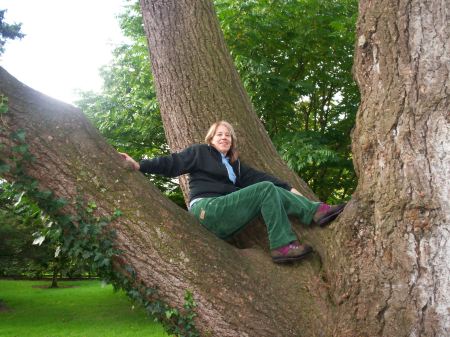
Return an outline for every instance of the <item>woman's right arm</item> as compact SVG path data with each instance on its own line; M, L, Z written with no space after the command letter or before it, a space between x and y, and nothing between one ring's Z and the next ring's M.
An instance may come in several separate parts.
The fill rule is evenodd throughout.
M126 154L122 154L123 158L128 162L129 162L133 169L139 170L144 173L159 174L169 177L176 177L183 174L188 173L195 167L196 152L194 147L190 146L182 151L165 156L157 157L150 159L142 159L139 164Z

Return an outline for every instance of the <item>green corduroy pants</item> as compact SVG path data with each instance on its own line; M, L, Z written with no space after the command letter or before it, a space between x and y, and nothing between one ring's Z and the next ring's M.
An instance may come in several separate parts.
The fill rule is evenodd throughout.
M261 214L267 228L270 245L270 249L275 249L284 246L297 239L287 215L293 215L298 217L300 222L309 226L320 203L312 201L282 188L276 186L270 182L260 182L227 195L218 197L204 198L196 202L190 210L199 220L201 224L221 239L226 239L243 229L251 220Z

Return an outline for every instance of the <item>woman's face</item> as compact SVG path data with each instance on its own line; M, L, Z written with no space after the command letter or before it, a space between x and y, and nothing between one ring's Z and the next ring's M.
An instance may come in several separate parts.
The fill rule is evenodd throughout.
M219 125L216 129L215 133L211 141L211 145L217 149L220 152L225 155L227 154L231 147L232 143L232 139L231 134L227 127L223 125Z

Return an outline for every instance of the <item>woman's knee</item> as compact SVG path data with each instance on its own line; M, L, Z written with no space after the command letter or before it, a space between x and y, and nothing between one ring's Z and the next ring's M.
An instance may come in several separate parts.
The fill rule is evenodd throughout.
M268 181L262 181L257 183L253 185L259 189L259 190L267 192L268 191L275 191L276 189L276 187L272 182Z

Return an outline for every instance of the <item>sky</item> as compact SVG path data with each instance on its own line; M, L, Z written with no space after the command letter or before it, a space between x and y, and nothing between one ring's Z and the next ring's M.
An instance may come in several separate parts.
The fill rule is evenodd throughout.
M72 104L78 97L76 90L86 91L90 90L97 91L101 89L102 82L99 76L99 68L111 61L113 48L125 40L121 33L117 17L123 10L126 0L0 0L0 9L7 9L4 21L9 24L22 23L22 31L26 36L20 40L8 40L5 46L5 53L0 56L0 65L21 82L47 95Z

